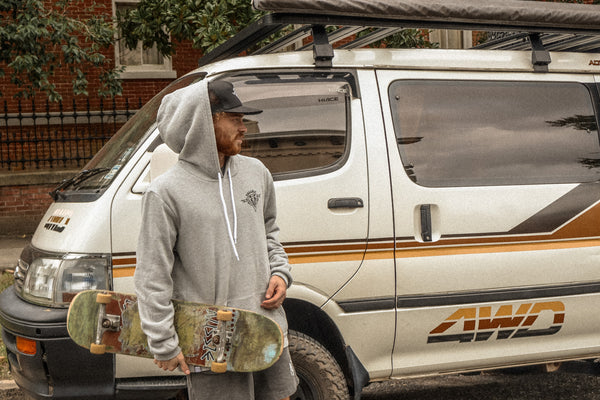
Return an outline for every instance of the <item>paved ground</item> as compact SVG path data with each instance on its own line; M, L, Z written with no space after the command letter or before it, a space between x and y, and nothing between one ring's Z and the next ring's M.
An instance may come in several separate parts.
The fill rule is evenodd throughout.
M0 235L0 270L8 268L12 269L16 263L18 259L22 249L27 245L31 238L30 236L6 236Z
M566 364L556 373L543 373L530 369L526 369L466 375L454 375L389 382L373 384L364 391L362 399L367 400L534 400L595 400L600 399L600 369L591 362L575 362ZM0 400L25 400L24 395L9 382L0 383Z
M26 398L13 381L0 381L0 400L25 400Z
M490 372L467 375L454 375L389 382L372 385L365 390L362 400L473 400L477 399L496 400L600 400L600 368L592 362L585 362L565 363L557 373L543 373L536 369L532 368Z

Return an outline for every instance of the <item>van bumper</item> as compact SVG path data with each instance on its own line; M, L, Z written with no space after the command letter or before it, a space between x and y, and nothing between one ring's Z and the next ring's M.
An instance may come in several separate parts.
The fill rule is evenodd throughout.
M115 398L114 356L110 354L102 355L93 355L87 350L75 344L69 337L66 324L67 310L48 308L27 303L18 297L13 286L0 293L0 323L2 327L2 338L7 350L7 357L13 378L18 386L30 396L39 399L55 398L60 399L91 398L96 399ZM36 353L32 355L23 354L16 349L16 336L36 340Z

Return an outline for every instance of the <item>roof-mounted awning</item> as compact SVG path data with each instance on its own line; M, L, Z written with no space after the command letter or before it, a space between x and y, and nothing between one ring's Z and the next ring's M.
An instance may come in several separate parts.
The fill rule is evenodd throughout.
M253 5L260 10L281 13L308 14L336 16L350 16L360 18L392 20L401 20L407 23L417 23L426 29L428 24L469 25L484 26L500 28L505 27L511 30L519 29L533 30L575 30L581 33L600 32L600 6L583 4L516 0L253 0Z

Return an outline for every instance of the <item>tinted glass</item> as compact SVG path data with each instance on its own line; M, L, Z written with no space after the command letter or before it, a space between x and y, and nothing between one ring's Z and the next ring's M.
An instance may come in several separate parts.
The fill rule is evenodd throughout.
M334 167L347 151L348 137L349 100L351 95L348 82L341 77L333 75L317 76L309 74L270 74L266 76L262 75L237 77L229 79L234 84L236 93L246 105L263 110L261 114L246 116L246 125L248 129L243 145L242 154L260 159L274 175L294 172L319 173L328 167Z
M584 84L555 82L423 81L397 81L390 86L389 92L398 146L405 169L411 179L421 185L435 187L560 183L590 182L600 180L600 153L597 124L590 92Z

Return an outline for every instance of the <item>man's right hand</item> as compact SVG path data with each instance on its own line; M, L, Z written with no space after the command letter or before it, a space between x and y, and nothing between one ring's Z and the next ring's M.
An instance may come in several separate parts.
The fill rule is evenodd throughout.
M154 362L158 367L166 371L173 371L180 366L182 371L187 375L190 375L190 370L181 351L177 356L169 360L165 361L160 361L155 359Z

